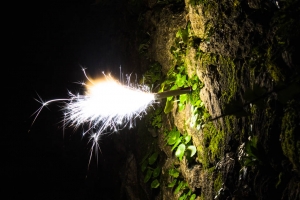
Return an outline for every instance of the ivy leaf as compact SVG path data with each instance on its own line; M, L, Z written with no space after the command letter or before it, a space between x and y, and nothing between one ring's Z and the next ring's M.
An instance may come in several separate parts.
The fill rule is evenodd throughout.
M150 169L148 169L146 173L146 175L144 179L144 183L147 183L150 179L152 175L153 171Z
M180 111L184 110L185 106L186 105L180 102L178 105L179 107L179 111Z
M177 38L181 38L184 43L187 43L188 41L188 33L189 35L188 30L187 28L185 29L180 29L176 34L176 36Z
M176 84L174 85L170 88L170 90L174 90L178 89L178 86Z
M196 147L193 145L191 145L187 147L188 157L193 157L196 153Z
M152 118L151 126L152 125L154 127L161 128L162 124L162 116L159 114L156 115L156 116Z
M197 87L197 83L194 83L192 87L192 90L196 90L198 86Z
M180 196L179 200L185 200L186 199L188 195L184 193Z
M181 103L185 103L187 100L187 94L183 94L179 96L181 97L179 98Z
M174 193L175 194L179 193L179 192L181 189L183 185L183 181L180 181L175 190Z
M250 140L251 141L251 145L256 148L257 148L258 137L257 136L253 136Z
M164 109L164 113L167 114L172 111L174 103L172 100L168 101L170 100L166 101L166 104Z
M180 144L177 149L175 153L175 156L179 158L179 160L182 160L186 147L185 144Z
M151 152L151 151L146 154L148 155L145 155L140 163L141 164L145 163L143 162L146 161L149 156Z
M180 136L180 132L176 130L171 130L173 131L169 132L168 137L168 141L166 142L170 145L176 144L175 143Z
M192 195L189 200L195 200L196 198L196 194L192 194Z
M168 187L172 187L170 188L174 187L177 181L177 179L174 179L169 185L168 183Z
M179 137L176 141L171 150L173 151L181 142L182 141L182 137Z
M149 165L151 165L157 160L158 154L157 152L153 153L148 159Z
M184 189L188 188L188 183L183 181L182 189Z
M183 87L185 85L186 79L186 75L181 76L181 74L177 74L176 85L179 87Z
M161 168L159 166L155 168L153 172L153 178L154 178L158 177L161 171Z
M181 73L180 74L185 71L186 67L184 65L180 65L177 69L180 71L177 73Z
M141 168L141 169L143 173L146 169L148 164L148 161L146 160L142 163Z
M170 176L175 177L173 178L178 178L179 174L179 171L177 169L173 168L168 171Z
M151 184L151 188L158 188L160 184L158 180L156 179L154 180L153 180Z
M204 103L200 101L202 100L197 100L194 104L195 107L202 107L201 103Z
M186 135L185 137L184 135L184 144L186 144L191 140L191 136L190 135Z

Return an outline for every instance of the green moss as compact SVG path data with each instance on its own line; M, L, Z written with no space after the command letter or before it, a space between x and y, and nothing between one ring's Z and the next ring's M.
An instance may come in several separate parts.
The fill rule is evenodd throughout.
M205 69L211 66L216 66L217 72L220 77L220 81L224 86L222 89L222 99L226 102L224 103L229 103L235 96L238 89L238 81L236 68L234 62L231 58L216 54L212 53L202 52L200 49L197 53L197 58L200 68L201 69Z
M227 132L233 132L234 128L234 124L235 118L234 116L225 116L225 125Z
M212 158L219 158L221 153L220 148L221 150L220 145L222 145L224 141L224 133L221 131L216 131L214 135L211 139L209 147L210 150L212 155Z
M198 160L202 165L204 169L208 169L210 165L210 163L214 163L216 159L217 160L220 159L222 152L222 148L224 141L224 132L216 129L213 123L211 122L210 122L206 124L205 125L203 129L203 144L198 146L197 149Z
M221 153L221 146L223 145L224 139L224 132L216 129L212 122L210 122L207 126L209 127L207 132L205 133L207 136L209 140L209 144L208 148L210 152L211 158L212 161L220 157Z
M284 81L284 77L281 72L279 68L273 63L271 62L267 62L269 63L266 63L267 70L270 75L275 82L277 82Z
M222 188L223 181L222 180L222 174L219 172L217 175L215 180L214 181L214 191L217 192Z
M202 52L201 50L197 52L196 58L198 61L200 65L201 70L202 69L206 69L209 65L216 65L217 63L216 55L212 53Z
M231 102L234 98L238 89L238 84L237 74L234 62L229 58L220 56L219 59L219 64L221 67L219 71L219 73L223 76L220 78L224 79L225 90L222 91L222 99L223 99L225 103L227 103Z
M197 147L197 151L198 161L202 164L203 168L207 169L209 166L209 162L208 151L206 147L205 149L205 145L200 145Z
M281 135L281 144L284 155L287 156L290 161L293 165L294 170L295 169L300 170L300 145L299 126L300 117L297 113L298 110L299 112L299 104L300 103L293 100L289 102L285 111L284 116L282 120Z
M266 59L266 63L265 61L266 68L268 72L274 81L277 82L284 81L285 79L285 78L282 72L278 66L276 66L272 60L272 49L270 46L267 50L266 55L265 53L266 57L265 55Z
M205 69L212 65L217 67L217 72L220 77L220 80L225 87L223 87L222 93L222 97L225 101L227 103L231 101L234 97L236 93L238 88L238 83L237 85L238 80L236 74L237 74L235 65L232 59L231 58L212 53L208 53L200 51L197 54L197 58L201 69Z

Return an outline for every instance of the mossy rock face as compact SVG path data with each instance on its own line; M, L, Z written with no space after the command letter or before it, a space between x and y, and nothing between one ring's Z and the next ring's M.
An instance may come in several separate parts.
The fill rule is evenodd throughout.
M279 89L292 84L298 87L299 78L297 62L284 52L297 47L289 42L289 46L279 45L283 39L277 31L280 24L275 24L278 20L275 15L285 15L284 5L279 10L272 0L267 3L260 0L250 1L243 1L185 0L185 11L174 13L169 5L162 6L158 13L155 9L149 10L146 18L153 26L148 52L148 56L162 65L162 71L166 76L170 68L184 67L189 78L196 75L204 86L199 93L200 98L211 117L199 130L189 127L190 109L187 104L184 109L180 110L180 98L173 98L172 109L163 117L161 130L158 136L158 145L165 154L167 159L162 167L163 178L161 183L162 189L156 199L178 199L178 194L173 196L173 191L165 186L169 183L168 169L174 164L180 170L181 178L197 191L197 199L268 199L272 197L285 199L291 197L297 196L299 190L300 142L299 137L300 107L296 100L291 102L292 98L299 100L299 92L290 93L292 86L284 92ZM191 166L184 157L180 162L176 157L170 146L166 145L164 130L172 130L175 126L181 133L187 134L192 137L193 144L197 149L197 158ZM254 162L247 165L239 158L252 152L252 157L247 156ZM250 150L242 147L250 143L252 137L257 139L257 145L251 146ZM178 31L187 31L181 41L177 35ZM171 51L174 44L176 48L176 55ZM281 18L288 22L288 18ZM291 176L296 176L292 181ZM284 167L282 163L288 163Z
M203 10L202 6L198 6L192 7L194 6L189 5L188 9L188 13L189 19L191 23L192 29L195 36L199 38L204 38L206 37L205 32L205 24L207 20L207 19L203 14Z
M293 166L293 169L297 171L299 175L300 173L300 123L300 103L293 100L288 103L284 116L282 120L281 139L281 143L283 152L285 156L289 159Z
M185 11L177 13L172 12L171 8L167 6L159 10L152 10L147 12L146 15L147 25L151 24L151 26L154 31L149 33L151 36L150 45L148 51L149 57L154 60L159 62L162 66L162 70L165 74L174 64L174 60L173 56L170 51L171 47L175 41L175 37L176 33L180 28L184 28L186 26L187 22L185 18Z

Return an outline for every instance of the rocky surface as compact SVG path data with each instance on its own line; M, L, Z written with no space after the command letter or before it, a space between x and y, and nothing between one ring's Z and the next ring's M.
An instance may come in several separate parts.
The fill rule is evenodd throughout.
M300 114L299 107L299 59L295 54L298 44L296 39L299 34L299 22L296 18L300 6L294 1L205 1L196 5L194 1L186 0L184 9L174 9L175 6L182 6L174 2L159 9L155 10L155 4L146 12L145 25L150 31L149 58L159 62L165 74L176 64L170 50L174 44L176 32L181 28L186 28L189 22L191 29L191 35L197 43L196 47L187 46L184 57L190 79L195 73L204 84L199 95L210 115L215 128L224 134L219 144L220 154L209 161L209 167L205 167L201 161L201 154L205 153L198 149L197 153L199 159L191 165L185 160L179 162L171 152L170 147L165 144L165 137L163 133L158 134L159 146L167 160L162 161L163 167L162 174L166 174L168 169L174 164L181 170L182 176L197 195L199 199L296 199L300 196L299 173L299 118ZM192 137L194 145L198 147L207 145L205 137L206 129L196 130L187 126L191 111L189 105L180 113L175 105L172 112L165 117L163 129L170 129L175 125L181 133L187 132ZM162 175L160 192L155 199L178 199L179 195L174 195L166 186L168 177ZM257 145L250 150L245 148L255 139L257 139ZM216 188L216 179L221 176L221 184ZM252 163L245 163L245 158L250 158Z

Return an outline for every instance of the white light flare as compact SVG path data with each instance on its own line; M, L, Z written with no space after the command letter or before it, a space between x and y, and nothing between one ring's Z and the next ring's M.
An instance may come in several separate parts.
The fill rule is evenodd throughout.
M94 151L96 157L98 160L98 151L100 150L99 141L102 133L115 132L125 127L129 124L129 127L132 128L134 124L134 120L137 118L141 118L146 112L147 108L151 106L155 103L155 94L150 92L150 88L146 85L130 84L130 76L127 76L127 85L122 84L118 81L114 79L109 75L107 76L103 73L105 77L101 80L93 80L87 77L84 68L83 70L84 74L88 81L88 83L81 83L86 86L86 91L84 95L79 94L75 95L69 91L69 98L63 99L53 99L45 102L39 97L40 100L36 100L43 105L32 115L36 115L32 124L34 123L43 108L54 102L63 102L64 104L62 109L64 113L63 127L69 126L77 128L86 124L88 129L84 131L83 135L89 135L89 140L92 144L90 158L90 162Z
M154 103L155 99L153 93L151 93L144 88L137 88L124 85L115 80L110 76L105 76L104 80L95 81L88 79L89 83L86 86L87 90L85 95L74 95L70 92L70 100L65 107L65 111L67 123L76 127L86 123L90 124L94 128L98 128L97 133L99 134L108 129L114 131L118 130L119 125L126 125L129 123L132 128L132 123L135 118L140 117L145 114L148 107Z
M99 139L102 132L115 132L129 124L130 128L133 128L133 123L136 118L140 118L146 113L146 109L155 102L155 94L150 92L150 88L145 85L140 85L136 84L133 87L130 83L130 76L127 76L127 85L122 84L109 75L107 77L104 73L104 79L93 80L88 77L83 69L84 74L88 81L89 82L81 84L86 86L86 91L84 95L78 94L76 95L69 91L69 98L63 99L54 99L45 102L41 100L36 100L43 105L33 114L36 114L33 124L43 108L53 102L64 102L65 104L63 107L64 114L63 127L72 126L76 128L85 124L89 125L87 130L83 134L89 133L91 140L95 142L95 138Z

